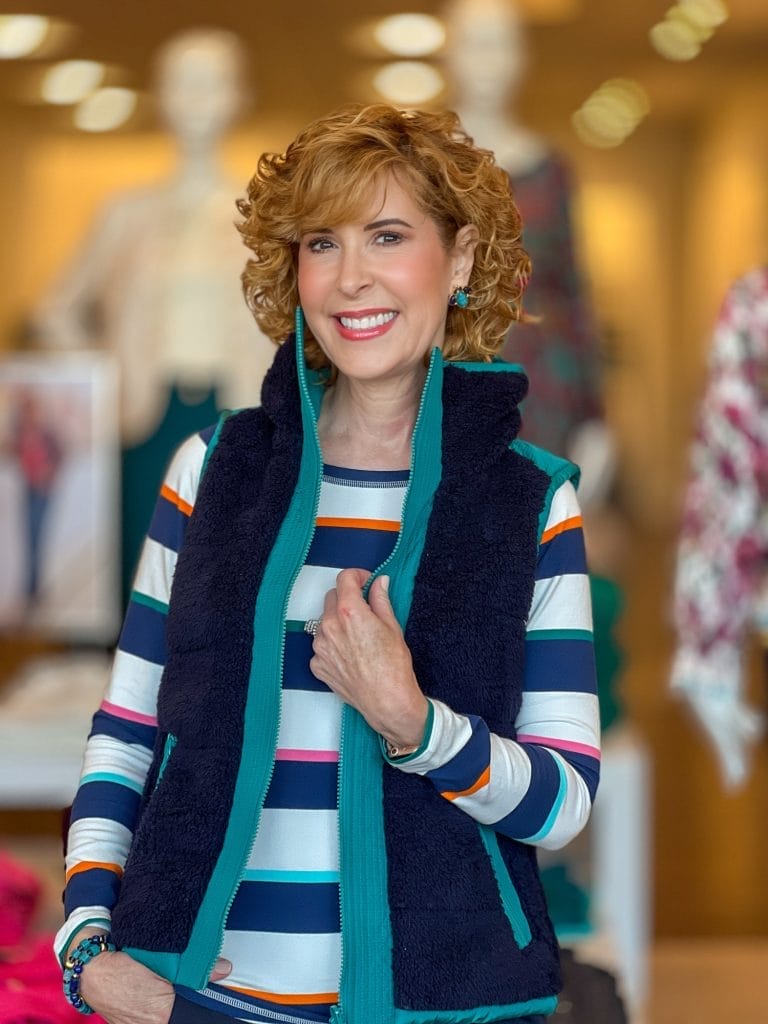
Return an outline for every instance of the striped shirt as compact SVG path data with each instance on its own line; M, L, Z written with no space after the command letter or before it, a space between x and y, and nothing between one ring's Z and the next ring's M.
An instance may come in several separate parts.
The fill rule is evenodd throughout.
M377 568L395 547L408 473L362 471L325 467L315 534L288 603L281 718L274 772L246 869L229 912L221 954L234 964L231 975L200 993L182 990L184 996L240 1018L261 1019L259 1008L310 1020L326 1020L337 997L340 967L337 789L341 701L310 672L311 639L303 630L304 621L321 615L324 598L342 567ZM535 590L527 626L524 688L515 741L492 734L482 719L458 714L434 699L431 732L417 754L397 761L400 770L426 775L442 795L475 819L519 840L549 848L561 847L580 831L588 816L597 783L599 759L599 718L594 671L589 593L580 516L573 486L566 482L555 493L541 541ZM86 920L107 924L127 854L155 739L157 691L165 658L165 620L174 568L194 502L210 430L190 438L178 451L167 474L145 544L105 700L95 716L72 814L67 858L66 923L57 936L57 952Z

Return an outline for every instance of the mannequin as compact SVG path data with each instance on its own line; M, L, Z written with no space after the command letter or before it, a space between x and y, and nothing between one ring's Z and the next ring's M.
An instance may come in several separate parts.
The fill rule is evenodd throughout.
M677 638L671 673L672 690L683 697L715 753L725 789L737 789L749 779L751 749L765 730L765 716L749 705L745 690L745 663L750 632L759 636L768 668L768 381L768 266L746 274L731 285L716 321L709 358L709 376L700 409L698 427L690 452L690 466L674 581L674 622Z
M465 128L478 144L493 150L500 165L507 170L524 225L524 243L532 258L533 274L526 296L526 310L542 319L539 323L514 325L502 355L513 362L521 363L531 380L533 399L523 411L523 437L560 454L568 454L572 443L578 443L583 464L582 505L590 503L593 484L599 501L610 483L616 451L601 419L598 373L598 341L581 284L572 241L570 216L571 184L566 165L543 138L518 122L510 106L526 71L528 58L523 28L513 2L509 0L454 0L445 11L448 39L445 62L454 93L453 104ZM577 442L575 431L585 422L591 421L589 443Z
M219 167L219 142L244 106L243 57L237 36L221 30L195 29L172 38L157 54L155 84L159 110L177 146L177 167L170 179L116 196L103 211L80 250L33 315L33 325L42 345L52 348L104 347L113 352L119 368L121 437L124 448L123 475L123 563L125 582L132 576L136 555L168 457L183 437L215 420L218 406L235 407L257 403L261 380L272 358L274 347L258 330L242 296L239 280L246 258L236 227L235 199L241 189Z
M624 547L624 523L608 501L615 474L616 454L615 438L602 419L598 376L599 342L577 268L571 228L571 180L564 162L545 139L518 122L511 107L527 68L528 56L522 23L512 0L452 0L444 11L448 36L445 63L454 94L452 103L464 127L477 144L493 151L499 165L506 169L523 222L523 242L532 259L532 276L525 295L525 309L539 322L513 325L501 356L522 366L530 380L530 398L523 404L521 437L578 463L582 470L579 491L589 563L602 730L620 721L622 710L615 688L624 657L613 633L623 607L622 593L613 580ZM549 907L556 925L566 930L587 926L585 894L556 861L543 872Z

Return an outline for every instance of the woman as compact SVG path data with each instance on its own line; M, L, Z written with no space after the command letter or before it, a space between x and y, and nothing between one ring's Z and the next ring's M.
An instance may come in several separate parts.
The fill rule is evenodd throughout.
M245 294L263 330L283 340L263 387L261 408L236 413L183 445L173 461L149 533L106 701L95 718L73 815L68 856L67 923L57 938L60 953L86 942L65 975L80 997L113 1024L239 1020L386 1022L538 1021L553 1010L559 985L558 956L536 868L535 846L560 847L585 825L598 778L598 727L587 580L572 466L515 439L526 381L517 369L491 358L516 317L529 268L505 174L461 132L453 114L406 113L380 105L345 109L306 128L283 155L264 155L241 206L243 236L255 255L244 272Z

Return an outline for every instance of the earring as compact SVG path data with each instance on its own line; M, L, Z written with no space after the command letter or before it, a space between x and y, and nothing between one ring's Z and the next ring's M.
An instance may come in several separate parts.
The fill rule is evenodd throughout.
M471 289L467 286L463 287L457 286L451 294L448 303L450 307L457 307L461 309L467 308L469 301L469 296L471 293Z

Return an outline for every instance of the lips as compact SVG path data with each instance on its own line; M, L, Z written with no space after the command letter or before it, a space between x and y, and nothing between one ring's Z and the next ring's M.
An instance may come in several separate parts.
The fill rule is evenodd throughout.
M335 319L339 326L339 333L348 340L365 340L369 338L376 337L387 332L398 315L396 311L388 310L386 311L361 311L354 315L346 313L336 315Z
M391 321L397 314L393 311L389 311L357 317L342 315L338 317L343 326L349 330L368 330L374 327L381 326Z

